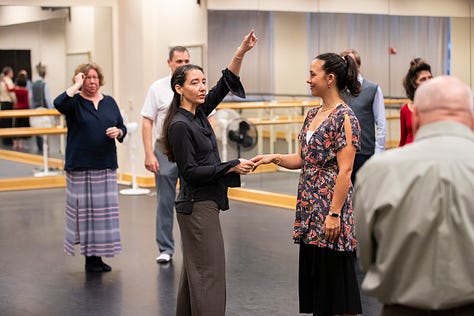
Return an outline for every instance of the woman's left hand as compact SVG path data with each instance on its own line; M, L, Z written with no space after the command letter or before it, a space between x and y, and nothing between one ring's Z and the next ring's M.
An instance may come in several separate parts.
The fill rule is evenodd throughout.
M325 219L324 226L324 230L325 236L328 241L332 243L336 241L339 237L340 233L340 218L327 215Z
M110 138L114 138L112 139L118 138L122 135L122 131L119 128L115 127L110 127L106 129L106 135Z
M243 53L247 52L248 51L254 47L258 40L254 33L254 30L251 30L244 38L238 49L240 51Z

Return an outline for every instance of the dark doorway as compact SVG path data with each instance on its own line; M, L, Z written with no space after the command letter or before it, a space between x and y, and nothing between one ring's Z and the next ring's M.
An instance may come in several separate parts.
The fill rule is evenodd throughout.
M32 77L31 64L31 50L0 50L0 72L3 67L8 66L12 67L14 72L14 79L19 71L23 69L27 71L30 81Z

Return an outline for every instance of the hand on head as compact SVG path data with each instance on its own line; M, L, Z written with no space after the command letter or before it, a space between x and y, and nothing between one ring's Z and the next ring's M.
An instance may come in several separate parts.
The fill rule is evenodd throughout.
M84 81L86 76L85 75L84 73L80 72L76 74L74 78L74 83L80 87L81 87Z

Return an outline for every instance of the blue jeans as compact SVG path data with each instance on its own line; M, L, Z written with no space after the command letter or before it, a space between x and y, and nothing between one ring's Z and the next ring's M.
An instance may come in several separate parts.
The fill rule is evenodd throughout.
M160 253L165 253L170 255L174 255L174 236L173 238L174 205L176 194L176 187L178 176L178 170L176 164L169 161L167 156L163 152L162 145L158 142L156 142L154 151L159 163L159 172L155 176L155 181L157 193L156 227L156 240Z

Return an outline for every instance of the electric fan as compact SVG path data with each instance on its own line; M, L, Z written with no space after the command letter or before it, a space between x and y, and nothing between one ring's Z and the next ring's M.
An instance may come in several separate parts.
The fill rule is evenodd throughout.
M237 158L241 158L241 149L250 150L256 146L258 137L258 132L256 126L247 120L240 118L232 120L228 126L228 136L229 140L235 143L237 148Z
M228 134L228 128L230 123L234 120L239 118L240 116L238 112L234 110L230 109L218 109L213 117L215 123L214 126L214 131L217 139L221 142L222 146L222 150L221 155L222 161L227 161L227 156Z

